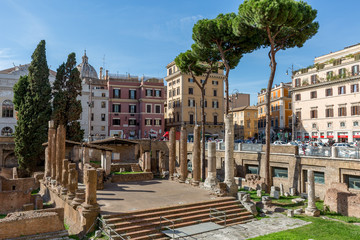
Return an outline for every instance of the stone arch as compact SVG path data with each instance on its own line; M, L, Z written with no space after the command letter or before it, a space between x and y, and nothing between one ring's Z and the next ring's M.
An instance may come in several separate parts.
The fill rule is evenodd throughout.
M2 117L5 118L12 118L14 114L14 105L12 101L8 99L2 102Z
M10 127L7 126L1 129L1 136L12 136L13 134L13 129Z
M9 168L16 167L18 166L18 162L14 152L11 152L6 155L5 154L4 161L4 167Z

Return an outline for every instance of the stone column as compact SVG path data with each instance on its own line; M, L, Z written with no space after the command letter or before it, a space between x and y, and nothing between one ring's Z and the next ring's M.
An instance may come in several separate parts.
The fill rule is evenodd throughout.
M231 195L235 196L238 190L238 188L235 182L234 177L234 167L235 163L233 158L234 144L234 136L233 115L229 114L224 116L225 124L225 172L224 183L226 183L229 195Z
M62 166L62 182L61 195L65 195L67 194L68 186L68 169L69 161L68 159L64 159L62 163L63 163Z
M314 175L314 171L312 170L308 170L307 179L308 200L308 205L306 209L305 210L305 214L311 216L318 217L320 214L320 212L316 207L315 201L316 203L315 196L315 190Z
M76 167L76 164L74 163L69 163L68 168L69 168L68 181L68 200L73 200L75 196L76 188L77 190L78 179Z
M163 173L166 169L165 162L164 153L165 152L161 151L159 153L159 170L160 174L164 174Z
M45 164L44 179L46 183L48 181L46 180L50 177L51 177L50 159L50 155L51 153L49 145L49 141L48 140L48 145L45 149Z
M187 168L187 132L185 128L183 128L181 129L180 138L180 177L180 182L184 183L186 181L188 173Z
M174 177L175 167L176 148L176 135L175 128L171 128L170 130L169 137L169 177L172 181Z
M66 135L65 128L63 125L59 125L57 129L56 140L56 180L58 185L62 183L62 163L65 158L65 143Z
M50 142L51 147L50 152L51 152L50 156L51 160L50 159L51 169L51 179L56 180L56 172L57 163L56 152L57 146L56 148L57 139L56 130L55 128L51 128L49 129L51 136Z
M216 143L214 142L208 142L208 172L207 177L205 181L204 186L208 188L213 188L217 185L218 181L216 177Z
M87 209L95 207L96 209L97 205L96 193L97 187L97 174L96 169L90 168L86 169L86 170L84 182L86 187L85 194L85 200L82 206Z
M103 150L101 154L101 166L105 171L106 175L109 175L111 172L111 153L112 152Z
M151 159L150 152L148 151L143 154L145 154L145 158L144 159L145 165L144 172L151 172Z
M201 151L200 136L200 125L199 127L198 125L194 127L194 135L193 154L192 168L193 172L193 185L199 185L200 180L201 176L201 170L200 155Z
M83 147L82 152L83 150L83 155L82 153L83 158L82 160L83 164L91 163L90 162L90 157L89 148L87 147Z

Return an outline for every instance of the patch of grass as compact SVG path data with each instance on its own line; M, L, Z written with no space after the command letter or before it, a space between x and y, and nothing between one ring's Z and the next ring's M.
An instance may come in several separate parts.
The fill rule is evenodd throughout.
M251 239L256 240L264 240L262 239L271 240L281 240L286 239L299 240L310 239L323 240L336 239L347 240L360 239L360 227L354 225L342 223L340 222L327 220L320 218L301 216L296 216L296 218L303 220L313 222L310 224L297 228L271 234L254 238Z
M112 173L116 175L131 174L135 174L142 173L144 172L129 172L125 171L123 172L114 172Z
M0 219L2 219L6 217L7 215L0 214Z
M101 161L90 161L90 163L95 163L93 164L101 165Z
M39 187L38 189L32 190L31 195L35 195L39 193L40 189Z

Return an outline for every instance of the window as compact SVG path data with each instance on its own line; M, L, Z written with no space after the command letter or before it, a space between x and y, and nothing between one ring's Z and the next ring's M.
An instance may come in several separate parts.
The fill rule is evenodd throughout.
M159 105L155 105L155 113L161 113L161 106Z
M288 169L286 168L273 167L273 177L286 178L288 178Z
M324 172L315 172L314 170L314 183L319 184L325 184ZM307 181L307 170L304 170L304 179L306 183Z
M169 68L169 75L173 74L172 73L172 68Z
M101 131L105 131L105 126L101 126Z
M355 76L359 74L359 65L356 65L352 66L352 76Z
M178 87L177 90L177 95L180 95L180 87Z
M8 127L4 127L1 131L1 136L12 136L13 132L12 128Z
M188 106L191 107L195 107L195 100L193 99L188 99Z
M214 115L213 117L214 121L214 125L217 125L218 122L217 115Z
M153 125L160 126L161 124L161 119L156 119L154 120L155 124Z
M317 91L314 91L310 92L310 98L312 99L317 98Z
M102 101L101 104L101 108L106 108L106 102Z
M101 114L101 121L105 121L106 117L105 114Z
M94 113L91 113L91 121L94 121Z
M112 107L113 108L112 112L118 113L121 112L121 105L119 104L113 104Z
M176 89L173 89L172 91L172 95L175 96L176 96Z
M360 176L348 175L347 176L346 174L345 179L347 183L349 188L354 189L355 189L359 190L360 188Z
M352 84L351 87L351 93L358 92L359 92L359 84Z
M205 80L200 80L201 84L204 84L205 82Z
M342 60L340 57L339 59L335 59L333 62L333 66L340 65L342 61Z
M136 126L136 119L129 119L128 121L128 125L134 126L135 124Z
M301 111L297 111L296 113L296 117L299 122L301 119Z
M205 106L203 107L207 108L207 100L205 100L204 103Z
M250 128L250 120L245 121L247 122L247 128Z
M333 71L328 71L327 73L326 71L326 76L327 80L328 80L332 79L333 75Z
M325 91L325 95L328 96L332 96L333 94L332 88L327 89Z
M212 101L212 107L215 108L219 108L219 102L217 100L213 100L215 101Z
M121 93L120 89L113 89L113 98L121 98Z
M194 116L191 112L189 115L189 118L190 124L194 124Z
M188 93L189 95L193 95L194 93L194 89L192 88L188 88Z
M102 93L101 95L102 97L106 97L106 93Z
M328 128L332 128L332 122L328 122L327 125Z
M338 110L338 116L346 116L346 107L339 107Z
M355 127L359 126L359 122L358 121L354 121L353 124L354 128Z
M172 98L172 93L171 95L172 91L170 89L168 93L170 99L171 96Z
M246 173L249 174L258 174L259 172L259 167L255 165L246 165Z
M188 82L191 83L195 82L194 81L194 79L190 78L188 78Z
M151 126L152 124L152 119L145 119L145 125L147 126Z
M113 121L113 125L120 125L120 119L113 119L112 123Z
M315 123L313 123L312 126L312 128L317 128L317 124Z
M360 115L360 106L351 106L351 114L352 116L356 115Z
M346 73L345 68L341 68L338 70L339 76L340 78L344 78L346 75Z
M2 106L2 117L5 118L12 118L13 116L14 109L14 105L13 105L12 101L8 100L4 100L6 101L3 101Z
M301 99L301 94L296 94L295 96L295 100L298 101L302 100Z
M218 81L212 81L213 86L214 85L218 85Z
M346 126L345 122L340 122L340 127L345 127Z
M345 86L342 86L338 87L338 93L339 95L344 94L346 93L346 89Z
M331 108L329 108L325 110L325 116L328 117L333 117L333 109Z
M299 87L301 84L301 79L300 78L296 78L295 81L295 87Z
M310 112L310 116L312 119L317 118L317 110L311 110Z
M161 90L155 90L155 96L157 97L161 97Z
M290 101L288 104L288 109L290 109L291 111L292 107L292 103Z
M316 75L311 75L311 84L316 84L317 82L317 75L315 74Z
M136 105L129 105L129 113L136 113Z
M129 90L129 99L136 99L136 90Z
M216 97L217 95L217 90L213 90L213 96Z
M151 113L151 106L152 105L148 104L146 106L146 111L147 113Z
M146 89L146 96L153 96L153 90L151 89Z

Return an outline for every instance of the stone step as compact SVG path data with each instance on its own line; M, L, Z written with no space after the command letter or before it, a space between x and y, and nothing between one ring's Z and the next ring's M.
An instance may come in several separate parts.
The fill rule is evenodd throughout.
M137 164L132 164L131 167L132 172L141 172L141 169L139 165Z
M61 231L44 233L33 235L23 236L15 238L11 238L11 240L52 240L65 239L69 239L67 230L63 230Z
M239 207L241 206L238 201L228 201L216 203L209 204L205 204L200 206L196 206L181 208L179 208L171 210L167 208L163 208L162 210L151 212L144 213L142 214L126 215L122 217L118 217L105 219L107 224L112 224L120 222L133 220L140 219L146 219L149 217L158 217L173 214L180 213L184 213L184 209L186 209L186 212L205 210L205 211L209 211L210 208L218 208L222 207L235 206Z
M135 219L128 221L124 221L113 224L113 225L116 229L120 229L124 231L128 226L135 227L136 225L140 225L160 223L160 216L155 216L157 217L153 217L141 219ZM191 218L209 216L209 209L203 209L205 210L193 211L188 211L181 213L165 215L162 216L168 218L166 219L174 220ZM227 213L237 212L239 212L237 213L246 212L246 210L235 205L231 206L227 206L218 208L215 209L222 211L224 211Z
M120 234L127 236L125 237L130 237L130 239L133 239L138 237L151 235L155 233L159 232L159 225L156 226L158 227L153 227L149 229L146 228L141 230L132 231L126 232L122 232L121 233L119 229L114 230ZM185 222L175 223L173 228L177 228L184 227L201 223L208 222L212 221L221 225L225 225L224 224L225 221L210 219L209 215L208 217L201 219L193 220L189 220ZM240 217L236 217L239 215L236 213L227 215L227 224L229 221L229 224L236 222L241 223L241 220L247 220L254 217L249 213L247 211L245 216ZM237 218L236 220L232 221L232 218Z
M116 214L108 215L102 215L102 218L106 220L109 219L120 217L131 216L144 214L149 213L153 213L167 211L176 209L191 208L189 207L203 206L209 204L221 203L226 202L235 201L235 198L231 197L223 197L225 198L220 198L213 200L201 202L192 203L186 204L176 205L165 207L149 209L141 210L134 211Z

